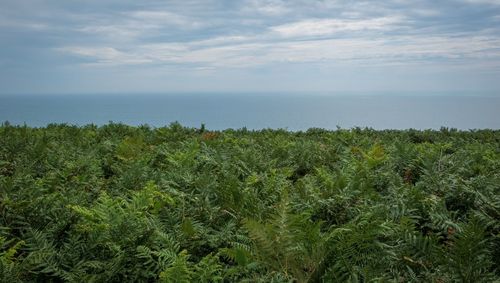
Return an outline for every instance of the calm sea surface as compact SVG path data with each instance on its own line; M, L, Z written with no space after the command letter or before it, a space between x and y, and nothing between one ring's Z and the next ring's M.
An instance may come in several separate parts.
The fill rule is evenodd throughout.
M134 125L148 124L155 127L164 126L176 121L185 126L198 127L203 123L210 129L243 128L253 129L272 128L284 128L290 130L303 130L313 127L334 129L338 126L345 128L358 126L379 129L404 129L408 128L423 129L438 129L443 126L461 129L500 129L500 96L430 95L407 95L403 96L391 95L297 95L273 94L267 95L191 94L167 95L0 95L0 121L8 121L12 124L26 124L30 126L44 126L50 123L65 123L81 125L92 123L100 125L111 121Z

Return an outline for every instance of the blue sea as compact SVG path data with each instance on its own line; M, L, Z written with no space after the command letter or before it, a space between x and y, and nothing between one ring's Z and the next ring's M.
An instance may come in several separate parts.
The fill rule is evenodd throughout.
M244 127L248 129L279 128L291 130L305 130L312 127L330 129L360 127L370 127L376 129L437 129L444 127L463 129L500 129L500 95L413 94L409 95L359 94L285 94L245 94L183 93L181 94L153 94L65 95L0 95L0 121L8 121L12 124L26 124L30 126L40 127L52 123L63 123L79 125L92 124L102 125L111 122L138 125L146 124L156 127L164 126L176 121L185 126L198 127L204 123L207 129L217 130L231 128L235 129Z

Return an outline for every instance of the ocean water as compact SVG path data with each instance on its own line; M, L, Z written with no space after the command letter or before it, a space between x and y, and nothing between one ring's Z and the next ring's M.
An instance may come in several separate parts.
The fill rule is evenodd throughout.
M358 127L371 127L375 129L437 129L444 127L463 129L500 129L500 96L458 95L329 95L303 94L257 94L205 94L105 95L0 95L0 121L8 121L12 124L24 124L37 127L44 126L50 123L64 123L82 125L91 123L101 125L111 121L134 125L146 124L157 127L164 126L176 121L185 126L198 127L203 123L209 129L216 130L245 127L249 129L280 128L291 130L305 130L312 127L331 129Z

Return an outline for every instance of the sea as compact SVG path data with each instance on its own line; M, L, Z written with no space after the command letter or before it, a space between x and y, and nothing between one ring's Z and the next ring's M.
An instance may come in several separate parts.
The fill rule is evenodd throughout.
M165 94L63 94L52 95L42 94L32 95L24 94L12 95L4 94L0 95L0 122L7 122L11 124L41 127L51 123L62 123L74 125L121 123L132 125L148 125L154 127L167 126L176 121L184 126L199 128L203 124L207 129L216 130L245 128L255 130L271 128L299 131L315 128L334 129L341 128L346 129L356 127L379 129L439 129L443 127L465 130L478 129L500 129L500 95L454 94L432 94L428 93L414 94L376 94L286 93L169 93Z

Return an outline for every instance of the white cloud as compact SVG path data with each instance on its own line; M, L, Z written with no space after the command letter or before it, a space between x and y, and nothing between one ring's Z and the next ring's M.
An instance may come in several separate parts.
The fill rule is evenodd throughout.
M124 14L127 16L139 21L140 22L159 27L162 26L174 26L186 29L200 28L205 25L200 22L185 16L167 11L145 11L136 11Z
M87 57L102 65L131 64L163 64L190 65L197 69L226 68L240 68L287 62L304 63L348 63L355 65L418 64L432 64L440 57L443 65L449 60L466 66L469 62L487 59L489 63L496 62L500 66L500 51L495 47L500 46L500 39L486 36L456 37L394 36L375 39L359 38L318 40L296 41L284 41L270 42L266 41L248 42L232 42L217 37L212 41L196 41L185 43L170 43L138 45L126 52L107 47L85 48L74 47L61 49L61 51ZM217 42L223 42L225 45L213 45Z
M131 39L141 34L141 30L145 29L144 25L140 28L134 25L131 26L127 25L91 25L76 29L79 31L90 34L104 35L108 38L127 38Z
M398 16L394 16L390 17L383 17L371 19L354 20L350 19L309 19L271 27L271 30L284 37L298 37L321 36L331 35L340 32L351 31L374 30L386 30L395 28L397 23L398 24L402 22L402 17Z
M39 31L48 30L50 27L47 23L30 21L16 20L9 19L0 17L0 28L4 27L7 28L15 28L28 30Z
M133 40L138 37L143 36L153 36L163 32L178 30L188 31L207 26L206 23L202 23L188 17L167 11L146 11L138 11L122 13L118 14L113 17L103 19L93 16L87 21L95 23L77 28L77 31L92 34L105 36L105 38L116 38L128 40Z
M191 42L191 45L204 46L216 46L241 43L254 40L258 40L258 38L256 37L252 37L240 35L234 35L232 36L220 36L203 40L202 40Z
M139 56L134 54L130 52L123 52L111 47L64 47L56 49L61 52L73 54L79 56L86 57L94 60L95 61L89 64L99 65L119 65L142 64L151 63L151 60L143 56ZM90 63L86 63L87 65Z
M409 11L411 14L423 17L432 17L441 15L441 12L437 10L431 9L413 9Z
M291 11L286 5L284 1L278 0L249 0L244 7L244 11L256 12L265 15L272 16L276 16L283 15Z
M207 27L208 23L201 24L192 18L169 10L145 10L118 14L120 18L103 21L96 20L96 24L83 27L80 31L97 34L103 40L93 46L71 46L57 49L62 52L84 57L100 66L115 65L162 65L183 66L197 70L211 70L215 68L241 68L267 65L284 62L334 64L349 62L354 65L417 64L444 64L452 61L458 64L466 65L472 61L482 63L486 57L490 64L500 64L500 39L493 33L460 33L456 32L436 33L435 27L425 27L412 31L412 36L404 34L412 25L412 21L421 16L434 16L440 13L432 9L416 8L405 15L394 12L387 16L367 17L366 11L372 4L365 1L349 7L362 7L357 13L355 9L339 13L339 18L307 18L286 23L265 26L266 20L260 30L254 27L243 32L225 26L222 31L214 32L214 36L201 40L183 41L162 33L174 29L179 33L184 33L195 37L208 34L203 28ZM266 16L248 17L242 15L242 20L263 19L270 15L287 14L291 4L281 1L250 0L246 6ZM144 39L149 35L160 35L148 43ZM383 15L384 6L377 10L377 15ZM280 22L272 17L271 23ZM486 0L467 0L471 1L488 1ZM194 33L192 29L201 29ZM221 18L221 22L229 20ZM334 6L340 5L335 1ZM163 42L157 38L163 38Z
M479 4L496 5L500 5L500 0L461 0L464 2L474 4Z

